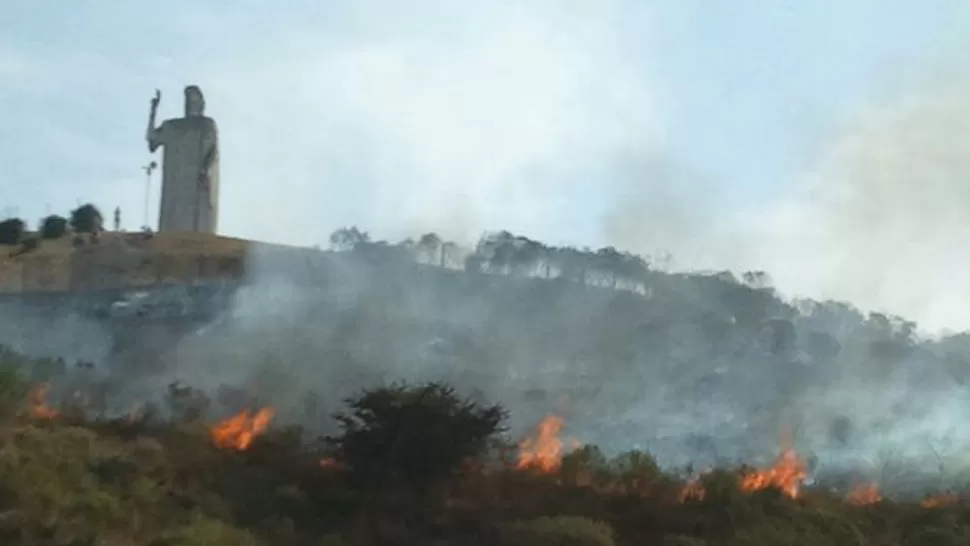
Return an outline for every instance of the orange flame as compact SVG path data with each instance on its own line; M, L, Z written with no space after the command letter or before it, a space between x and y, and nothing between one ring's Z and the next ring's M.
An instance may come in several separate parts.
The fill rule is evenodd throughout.
M49 389L49 384L45 383L35 388L30 395L28 410L29 414L33 417L41 419L51 419L58 416L59 412L49 407L45 402L46 394Z
M740 485L741 491L752 492L772 487L780 489L784 494L792 498L797 498L801 484L807 476L806 465L793 449L789 448L784 450L781 456L773 466L766 469L755 471L742 477Z
M562 459L563 443L558 437L563 425L563 419L554 415L549 415L539 424L536 438L526 438L519 445L519 459L517 465L517 469L536 469L548 473L554 472L559 469Z
M846 500L851 504L858 506L872 505L881 501L882 497L877 484L873 483L857 484L848 494Z
M273 409L267 407L259 410L255 415L251 416L249 411L242 412L213 426L210 430L210 434L215 445L221 448L243 450L248 449L256 437L266 430L274 414Z
M923 499L920 504L922 508L939 508L951 506L957 503L959 499L955 494L947 493L946 494L934 496L930 496Z
M678 494L678 501L681 503L685 503L689 501L703 501L707 493L705 489L698 479L687 482Z

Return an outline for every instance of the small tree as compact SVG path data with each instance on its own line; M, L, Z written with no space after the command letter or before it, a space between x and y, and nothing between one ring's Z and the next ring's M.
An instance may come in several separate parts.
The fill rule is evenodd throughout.
M424 256L425 261L431 264L437 263L436 257L442 244L442 239L435 233L431 232L421 236L417 244L418 248Z
M352 250L358 246L370 242L370 236L365 232L360 231L356 226L352 226L338 229L330 235L330 243L332 248L339 251Z
M365 391L356 397L346 400L348 410L335 415L342 434L327 439L341 461L349 466L350 476L360 487L376 492L399 487L419 494L426 493L447 480L467 458L481 455L488 449L488 440L501 430L507 412L499 405L483 407L470 400L459 398L452 388L438 383L431 383L419 386L394 385Z
M103 226L103 218L101 213L95 205L89 203L81 206L71 212L70 219L70 224L73 230L78 233L93 233L101 230Z
M45 239L58 239L66 235L68 227L68 220L62 216L56 215L51 215L46 217L41 221L40 232L41 237Z
M25 228L25 224L20 218L10 218L0 222L0 244L5 245L16 245L20 244Z

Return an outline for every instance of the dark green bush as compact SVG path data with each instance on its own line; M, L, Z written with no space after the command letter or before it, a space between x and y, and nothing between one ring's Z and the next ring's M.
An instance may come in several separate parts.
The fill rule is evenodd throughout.
M88 203L81 206L71 212L69 222L72 229L77 233L94 233L101 230L103 226L103 217L100 211L95 205Z
M58 215L51 215L46 217L41 221L40 230L39 229L41 237L45 239L59 239L67 234L69 221L65 218Z
M16 218L10 218L0 222L0 245L10 245L12 246L20 244L25 231L26 224L23 220Z
M485 406L457 396L452 388L437 382L418 386L397 385L365 391L356 397L346 400L347 410L334 415L342 433L328 439L340 459L349 466L352 479L357 486L370 490L383 490L403 487L414 492L425 493L441 483L458 470L464 460L481 455L486 451L490 439L501 430L506 411L499 405Z

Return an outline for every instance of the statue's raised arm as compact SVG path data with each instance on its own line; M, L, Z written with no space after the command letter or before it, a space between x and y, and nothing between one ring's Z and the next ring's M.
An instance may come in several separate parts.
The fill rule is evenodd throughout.
M154 97L151 100L151 106L150 113L146 135L146 139L148 146L150 152L154 152L161 143L158 138L157 130L155 126L156 122L157 111L161 96L160 90L156 89Z

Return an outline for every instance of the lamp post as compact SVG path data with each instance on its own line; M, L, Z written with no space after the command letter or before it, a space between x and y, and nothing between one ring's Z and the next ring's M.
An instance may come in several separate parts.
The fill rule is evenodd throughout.
M149 222L149 207L150 197L151 177L152 173L157 167L157 163L153 160L147 165L142 167L146 174L146 183L144 207L144 225L143 229L147 231L151 230Z

